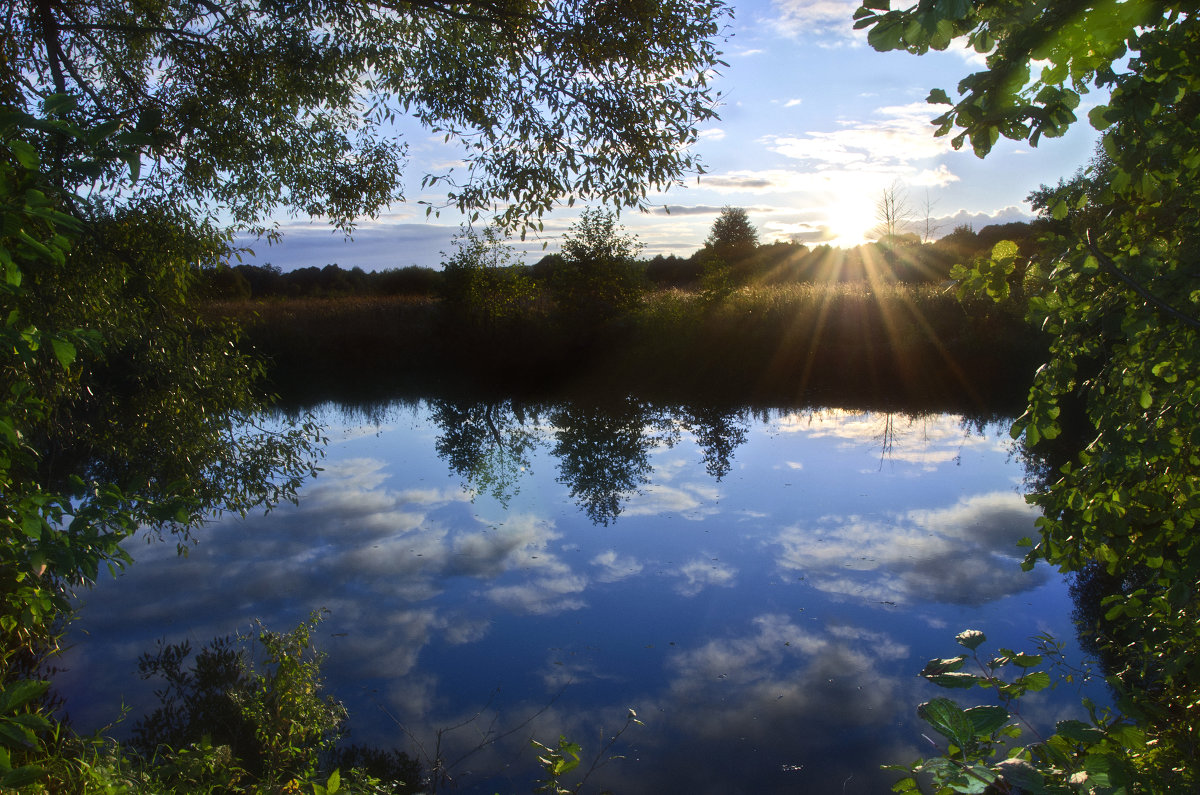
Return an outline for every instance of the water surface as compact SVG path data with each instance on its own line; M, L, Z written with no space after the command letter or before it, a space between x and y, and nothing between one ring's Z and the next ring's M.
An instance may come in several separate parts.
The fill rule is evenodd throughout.
M992 644L1028 648L1028 635L1044 631L1072 640L1071 604L1061 578L1044 568L1022 573L1016 541L1034 533L1034 512L1021 497L1022 468L1010 451L1007 426L945 414L920 417L829 409L759 410L662 406L627 398L606 404L407 401L366 413L321 407L332 440L322 474L304 489L299 503L259 516L214 522L185 559L168 543L131 543L135 565L85 596L59 683L78 728L102 726L127 703L136 717L155 705L149 686L136 677L136 658L162 638L200 645L215 636L250 631L255 618L276 631L289 629L317 608L330 611L320 630L328 686L351 710L352 741L443 760L458 792L530 792L530 737L553 743L561 733L582 744L588 761L634 709L645 724L625 731L590 782L622 793L880 792L896 778L878 768L928 753L914 706L939 693L915 676L927 659L954 654L953 635L965 628L984 629ZM1050 725L1075 693L1033 696L1028 714Z

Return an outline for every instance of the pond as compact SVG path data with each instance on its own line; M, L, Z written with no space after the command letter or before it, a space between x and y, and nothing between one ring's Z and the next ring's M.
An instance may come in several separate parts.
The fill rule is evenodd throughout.
M316 410L332 438L322 474L304 489L298 506L284 506L265 516L215 521L186 558L177 556L175 543L130 543L135 565L84 595L57 681L77 729L99 728L129 705L132 721L155 706L151 684L137 679L137 657L163 639L200 646L215 636L252 631L254 619L283 632L319 608L330 611L319 629L327 685L349 707L352 743L403 750L425 763L440 757L447 766L440 792L529 792L536 774L529 739L554 744L561 733L584 746L585 768L634 709L644 725L629 725L587 784L621 793L886 792L896 777L879 765L908 762L931 751L914 707L939 693L916 675L928 659L955 654L954 634L972 627L988 633L988 647L1029 648L1032 634L1048 631L1075 649L1071 599L1061 576L1044 567L1022 573L1017 540L1033 534L1036 515L1021 497L1024 472L1003 423L946 414L920 416L849 410L660 405L625 397L605 403L407 400L363 411L326 405ZM1078 701L1078 693L1059 691L1031 696L1025 714L1046 727Z

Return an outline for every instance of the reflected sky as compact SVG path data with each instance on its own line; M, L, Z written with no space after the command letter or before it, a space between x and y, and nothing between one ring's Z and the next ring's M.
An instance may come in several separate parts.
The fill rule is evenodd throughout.
M131 542L135 565L85 595L58 683L79 729L95 728L114 720L124 702L136 717L152 707L151 686L136 678L136 658L162 638L200 645L215 636L251 631L254 619L286 631L316 608L331 611L320 631L328 684L350 709L353 741L422 754L443 727L442 749L458 792L530 791L530 736L549 742L564 732L593 754L633 707L646 725L629 729L612 751L626 757L601 767L591 781L624 792L885 792L893 777L877 768L922 755L915 705L935 694L915 676L927 659L953 654L955 632L981 627L997 645L1024 647L1035 631L1073 639L1067 588L1048 568L1021 573L1017 540L1034 533L1035 514L1020 495L1021 468L1011 457L1005 429L946 415L919 417L827 410L784 412L661 407L629 399L610 405L427 402L396 405L365 420L328 406L321 411L332 441L323 473L303 490L299 504L247 519L214 521L185 559L168 543ZM1052 719L1057 706L1031 704Z

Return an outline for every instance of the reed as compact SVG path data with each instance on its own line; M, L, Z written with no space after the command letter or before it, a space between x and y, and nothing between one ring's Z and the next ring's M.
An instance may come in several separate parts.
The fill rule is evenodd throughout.
M281 392L358 381L383 387L425 381L549 388L566 382L595 384L597 388L689 392L719 389L792 397L952 391L978 396L981 401L1022 398L1046 342L1023 322L1021 306L959 301L950 290L935 285L861 283L760 285L744 287L717 301L696 292L671 288L648 294L635 311L602 326L584 326L540 301L525 314L502 322L475 323L432 298L352 296L212 304L210 312L235 319L244 329L247 343L268 359L270 375Z

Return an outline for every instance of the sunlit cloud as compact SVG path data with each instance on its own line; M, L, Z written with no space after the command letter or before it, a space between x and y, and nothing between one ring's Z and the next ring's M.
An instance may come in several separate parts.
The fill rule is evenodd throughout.
M723 129L717 128L710 128L699 132L698 135L699 140L706 141L721 141L726 137L726 133Z
M577 597L587 586L586 578L564 572L540 577L522 584L497 586L485 590L485 594L488 599L500 606L514 612L541 615L547 615L584 608L586 602Z
M771 23L784 33L795 36L843 37L848 39L854 35L853 26L853 13L860 4L857 0L775 0L774 5L778 13L777 17Z
M866 166L877 168L879 164L896 163L902 164L934 158L954 151L948 140L932 136L930 105L924 103L912 103L907 105L881 107L875 111L876 119L870 121L842 122L841 129L827 132L810 132L802 136L769 136L764 140L769 149L791 158L835 167Z

